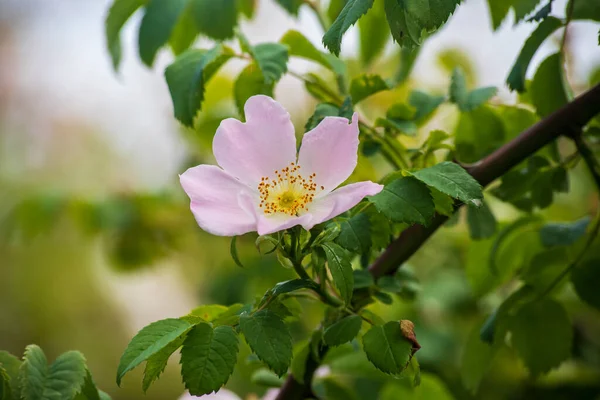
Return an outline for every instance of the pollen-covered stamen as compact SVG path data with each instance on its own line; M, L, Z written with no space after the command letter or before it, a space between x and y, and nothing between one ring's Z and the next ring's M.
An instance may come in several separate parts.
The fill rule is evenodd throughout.
M265 214L283 213L292 216L297 216L301 211L306 210L308 205L312 202L318 188L314 180L317 174L313 173L307 179L300 174L300 166L295 163L291 163L290 166L274 171L274 178L266 177L262 177L258 186L258 190L260 194L260 207ZM322 191L324 186L320 186Z

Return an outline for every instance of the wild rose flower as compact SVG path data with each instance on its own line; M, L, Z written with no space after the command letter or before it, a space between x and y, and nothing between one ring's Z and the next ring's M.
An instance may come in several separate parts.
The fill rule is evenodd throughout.
M344 117L327 117L316 127L304 135L301 147L297 156L294 129L287 111L278 103L269 97L258 94L248 99L244 108L247 122L243 123L233 118L223 120L218 128L213 141L213 152L219 167L211 165L200 165L189 169L180 176L181 185L191 200L191 210L201 228L214 235L231 236L257 231L260 236L300 225L307 230L348 210L367 196L378 194L384 186L368 181L351 184L335 189L350 176L357 164L358 138L358 119L355 113L350 124Z

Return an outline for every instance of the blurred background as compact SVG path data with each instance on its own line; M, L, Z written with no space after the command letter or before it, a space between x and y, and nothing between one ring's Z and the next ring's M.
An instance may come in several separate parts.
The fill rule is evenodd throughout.
M26 344L38 343L51 359L72 348L83 352L98 385L115 399L175 399L184 392L175 356L161 379L144 396L141 389L141 367L128 376L119 390L114 381L118 361L129 340L143 326L158 319L181 316L199 304L248 302L278 281L294 276L269 257L258 257L251 234L241 239L240 254L246 269L236 267L229 255L229 239L210 236L197 228L177 175L193 164L213 162L210 148L212 136L221 118L238 115L231 94L232 81L241 66L232 61L208 86L207 97L196 131L182 129L175 120L163 70L174 57L165 49L151 71L138 60L136 31L140 14L127 24L123 38L124 60L119 72L114 72L106 49L103 24L110 0L0 0L0 348L20 356ZM415 321L427 391L420 394L423 399L463 398L457 368L466 339L510 289L506 287L487 293L480 292L490 240L472 243L463 222L442 230L411 260L410 269L420 283L415 298L396 298L391 306L375 305L386 318L408 318ZM513 28L513 15L494 33L485 0L467 0L439 33L425 43L409 82L400 89L376 95L364 104L367 117L413 87L445 94L453 67L463 66L472 85L500 87L494 102L511 104L517 101L503 83L521 47L533 28L525 23ZM534 384L520 362L507 350L496 358L477 398L558 398L529 396L528 392L581 379L598 380L598 373L584 373L569 362ZM255 18L240 25L252 42L277 41L289 28L299 30L320 48L321 30L315 17L303 8L296 20L270 0L260 0ZM597 26L580 21L571 28L568 41L568 80L578 93L600 78L600 49L597 45ZM574 220L598 205L585 171L579 167L571 173L571 193L562 196L544 213L553 220ZM295 78L287 76L276 87L276 98L289 109L299 133L316 105ZM227 387L248 399L265 391L249 379L257 365L254 361L243 362L250 352L243 344L239 364ZM358 62L358 33L355 27L344 38L342 56L348 59L351 76L363 72ZM303 320L292 323L296 338L304 337L320 321L320 309L304 303ZM383 57L367 68L386 76L396 68L399 50L390 42ZM583 307L572 297L572 316L589 322L590 336L600 337L598 313ZM457 122L456 110L443 107L428 126L453 131ZM558 47L558 38L548 41L535 56L531 70ZM515 209L491 202L499 222L515 219ZM289 70L306 72L315 66L292 59ZM361 172L370 179L379 179L383 173L368 169ZM600 352L597 347L586 354L600 365ZM565 1L555 0L555 10L564 10Z

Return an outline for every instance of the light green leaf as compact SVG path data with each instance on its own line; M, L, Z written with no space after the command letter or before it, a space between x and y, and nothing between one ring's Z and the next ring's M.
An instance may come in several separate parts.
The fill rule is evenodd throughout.
M242 315L240 319L240 328L253 352L263 361L279 376L283 376L286 372L290 364L292 356L292 345L290 333L287 327L281 318L273 312L265 309L250 315L246 314Z
M473 90L469 92L465 103L462 106L461 110L466 111L470 111L475 109L482 105L488 101L497 94L497 87L484 87Z
M371 246L371 241L370 228L371 226L368 215L360 213L351 218L340 222L341 230L336 242L341 246L348 250L360 253L366 252Z
M239 342L235 331L230 326L220 326L213 329L209 324L203 323L197 325L187 334L181 352L181 374L186 388L193 396L200 396L219 390L228 380L236 364Z
M304 379L306 371L306 362L309 356L311 348L310 343L305 340L299 342L294 345L293 357L290 368L293 376L296 381L300 383L304 383Z
M287 12L294 16L297 16L300 6L304 4L304 0L275 0L275 2L285 9Z
M534 12L537 6L542 0L512 0L512 5L515 11L515 18L517 23L525 19L529 15Z
M564 223L548 223L541 227L540 232L540 238L542 243L545 247L560 246L567 246L573 244L585 235L588 226L590 222L590 218L586 216L576 221Z
M358 21L359 18L366 13L373 5L374 0L348 0L346 4L329 29L323 37L323 43L331 52L337 56L340 53L342 37L347 30Z
M289 51L289 56L293 56L313 61L321 65L339 75L345 75L346 65L339 59L328 54L320 51L303 35L299 32L294 30L290 30L280 39L280 43L287 46Z
M182 333L182 335L170 343L161 350L148 358L145 367L142 385L143 391L146 392L152 383L160 377L166 366L170 357L177 349L183 345L186 335Z
M120 385L121 380L126 373L134 368L138 365L163 349L191 329L192 325L188 322L178 319L171 318L155 322L145 327L137 333L128 345L120 360L117 372L116 384Z
M324 332L324 340L327 345L332 346L337 346L348 342L358 335L362 325L362 318L357 315L351 315L340 320L327 328Z
M255 13L256 9L258 5L258 0L238 0L238 11L242 14L248 19L252 19Z
M600 310L600 292L598 289L600 281L600 259L595 258L593 259L587 260L573 270L571 274L571 280L579 297L585 302L596 309Z
M176 56L179 55L189 48L195 41L199 33L194 18L192 10L193 3L188 3L185 9L181 14L173 30L169 39L169 44L173 52Z
M563 63L562 57L560 53L555 53L544 60L537 70L530 87L530 95L537 112L541 117L545 117L566 104L571 100L567 88L567 83L564 76Z
M305 133L315 128L325 117L330 116L339 116L339 107L330 103L319 103L316 107L314 112L307 122L305 126Z
M464 386L474 394L477 392L481 381L489 369L495 353L494 349L490 344L483 342L480 338L480 330L478 325L474 327L468 337L461 357L460 368L460 373Z
M222 305L215 304L211 305L203 305L195 308L188 314L199 317L206 322L211 322L219 318L223 314L228 311L228 307Z
M137 10L148 2L148 0L115 0L110 8L105 21L105 32L108 50L111 56L113 67L116 72L120 64L122 56L120 33L124 25Z
M497 226L496 220L491 210L484 200L481 207L469 206L467 209L467 220L471 238L474 240L478 240L490 238L495 234Z
M48 368L46 356L43 351L36 345L30 345L26 347L23 362L21 366L21 397L25 400L62 400L74 398L76 394L80 392L84 384L87 373L87 369L85 363L85 359L82 354L76 351L70 351L62 354Z
M435 211L435 206L431 194L427 187L414 178L409 177L405 177L393 181L385 187L380 193L370 198L380 212L395 222L416 223L427 225L433 216Z
M467 100L468 94L466 79L464 72L461 68L458 67L453 70L449 92L449 97L451 102L456 103L462 109Z
M287 46L277 43L265 43L254 46L252 49L252 55L262 72L265 84L271 84L277 82L287 70L287 63L289 58Z
M360 18L358 22L360 43L359 48L360 59L364 65L368 65L381 54L384 49L389 37L387 24L383 1L375 1L373 7L364 17Z
M167 43L181 14L184 10L188 0L149 0L140 26L138 40L140 59L148 66L152 66L157 52L161 47Z
M274 82L267 84L259 67L254 62L244 68L234 83L234 94L235 102L239 111L243 116L244 112L244 104L252 95L262 94L273 97Z
M352 267L349 258L348 254L343 248L336 244L331 242L322 244L322 247L325 252L328 267L333 279L333 283L340 293L341 296L345 303L350 303L354 286L354 280Z
M414 118L419 124L424 123L445 100L445 96L433 96L423 92L414 90L416 91L412 91L409 97L409 104L416 109L415 117Z
M218 40L224 40L233 37L234 33L234 29L237 24L237 19L236 0L221 0L217 1L211 0L190 0L192 5L192 11L198 30L211 38Z
M89 370L86 369L86 375L85 379L84 384L79 394L75 396L73 400L101 400L105 399L108 395L98 390L95 383Z
M452 197L467 203L479 204L479 200L483 200L482 186L461 167L457 164L452 162L443 162L431 167L414 172L413 176L430 186Z
M527 40L518 57L506 81L509 87L520 92L525 92L525 79L527 70L530 63L537 50L545 40L545 39L562 26L562 22L558 19L554 17L549 17L543 20Z
M200 111L202 102L204 98L205 84L216 72L233 54L231 49L218 45L210 50L188 50L176 58L175 62L168 66L165 72L165 76L171 96L174 108L175 117L185 126L192 127L196 114Z
M256 385L274 388L278 388L282 386L284 382L283 378L278 376L271 371L265 368L260 368L254 372L250 378L250 382Z
M400 374L407 366L411 358L413 345L402 334L399 322L391 321L382 326L373 326L363 337L363 347L368 359L375 367L384 372L390 374Z
M21 361L16 357L6 351L0 350L0 367L3 367L11 381L11 385L15 386L18 381L19 370L21 365Z
M449 196L432 187L431 186L430 190L435 206L435 210L440 214L450 217L454 216L454 200Z
M390 83L385 81L380 75L370 75L364 74L351 80L350 93L354 105L366 98L379 92L391 89L392 87Z

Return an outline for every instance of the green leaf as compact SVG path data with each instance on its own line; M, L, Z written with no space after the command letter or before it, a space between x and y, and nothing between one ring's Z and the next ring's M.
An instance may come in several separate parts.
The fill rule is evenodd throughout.
M139 8L146 4L148 0L115 0L110 8L105 21L105 32L108 50L111 56L113 67L115 71L118 70L122 56L120 33L124 25Z
M243 116L244 112L244 104L252 95L262 94L273 97L274 82L267 84L261 71L257 64L252 63L244 68L234 83L234 96L236 105L239 111Z
M492 237L496 233L497 223L495 217L486 202L483 202L481 207L468 206L467 211L467 220L471 238L474 240L479 240Z
M545 40L545 39L562 26L562 22L558 19L554 17L548 17L538 25L536 29L526 41L506 81L510 89L520 92L525 92L525 77L530 63L537 50Z
M287 70L287 63L289 58L287 46L277 43L265 43L254 46L252 49L252 54L263 75L265 84L271 84L277 82Z
M128 345L120 360L117 372L116 382L119 386L122 379L125 374L141 363L162 350L192 328L192 324L183 320L170 318L155 322L145 327L137 333Z
M454 216L454 200L449 196L443 193L436 189L431 187L430 190L435 206L435 210L440 214L450 217Z
M538 22L543 20L543 19L547 18L552 11L552 5L554 0L549 0L547 4L541 8L531 17L526 21L531 22L535 21Z
M170 357L177 349L183 345L186 335L184 333L161 350L148 358L145 367L142 385L143 391L146 392L152 383L159 378L166 367Z
M199 33L195 23L194 17L192 11L192 4L188 3L185 10L181 14L173 30L169 39L169 44L174 54L179 55L189 48L195 41Z
M446 22L461 0L415 0L410 2L402 0L385 0L385 9L388 22L394 40L402 47L413 47L421 45L425 35L434 32Z
M585 235L588 226L590 222L590 218L586 216L576 221L564 223L546 223L540 230L540 238L542 243L545 247L560 246L568 246L576 242Z
M10 400L14 399L13 394L13 390L11 387L11 379L5 369L0 365L0 400Z
M366 270L354 270L353 273L354 285L354 289L358 289L370 287L374 284L373 276Z
M416 223L427 225L433 216L435 211L435 206L432 197L428 188L416 179L409 177L405 177L396 180L385 186L383 190L378 194L370 198L380 212L395 222Z
M239 343L235 331L230 326L220 326L213 329L209 324L203 323L197 325L187 334L181 352L181 374L186 388L192 396L201 396L219 390L228 380L236 364Z
M546 298L541 300L528 303L517 310L515 314L507 321L507 325L512 334L512 343L530 371L535 376L548 372L552 369L557 367L570 356L573 338L573 332L569 318L566 311L562 305L551 299Z
M598 289L600 281L600 259L596 258L585 261L574 269L571 274L571 280L578 295L583 301L599 310L600 310L600 292Z
M384 372L390 374L400 374L407 366L411 358L413 344L403 336L399 322L391 321L382 326L373 326L363 337L363 347L368 359L375 367Z
M357 315L351 315L340 320L327 328L324 332L324 340L327 345L332 346L337 346L348 342L358 335L362 325L362 318Z
M563 62L561 53L555 53L544 60L537 70L530 87L530 95L537 112L542 117L546 116L570 102L563 70Z
M305 289L309 289L314 290L318 289L318 285L315 284L315 282L309 279L295 279L278 283L269 291L273 296L277 296L288 293L298 290Z
M313 61L321 65L339 75L345 75L346 65L339 59L328 54L320 51L303 35L299 32L294 30L290 30L280 39L280 43L288 47L289 55Z
M360 213L351 218L343 221L340 225L341 226L341 230L336 242L341 246L348 250L360 253L364 253L371 247L370 222L368 215Z
M298 16L299 7L304 4L304 0L275 0L275 2L285 9L287 12L294 16Z
M600 22L600 4L594 1L577 1L571 0L570 2L575 2L573 4L572 19L581 20L591 20L595 21ZM570 4L566 7L570 7Z
M106 398L111 399L106 394L98 390L95 383L89 370L86 369L86 375L85 379L84 384L79 394L75 396L73 400L102 400Z
M378 75L370 75L364 74L353 79L350 86L350 93L354 105L370 96L382 91L388 90L392 88L391 84L386 81Z
M375 1L371 10L363 17L358 20L359 34L359 52L361 61L364 65L368 65L382 53L388 40L388 30L383 1Z
M21 365L21 361L16 357L9 353L5 351L0 350L0 367L3 367L11 381L12 381L11 385L15 385L18 381L19 370Z
M165 76L174 106L174 113L176 118L185 126L192 127L196 114L200 111L202 102L204 98L205 84L216 72L232 55L231 49L218 45L210 50L188 50L176 58L175 62L168 66L165 72Z
M416 111L414 119L419 123L425 122L433 113L445 100L445 96L433 96L423 92L414 90L409 97L409 104L414 107Z
M283 378L278 376L271 371L265 368L260 368L253 373L250 379L250 382L257 385L274 388L278 388L282 386L284 382Z
M556 278L562 274L569 264L569 257L564 247L558 247L538 252L533 256L529 264L520 274L522 280L539 293L544 293L551 288L551 285L555 285Z
M346 304L350 303L354 286L354 280L352 267L347 252L337 244L330 242L322 244L322 247L325 252L328 267L333 279L333 283L340 293L342 298Z
M492 25L494 30L498 29L508 14L512 4L512 1L506 0L488 0L488 4L492 21Z
M467 100L468 94L466 79L464 72L461 68L457 67L453 71L449 92L449 97L451 102L456 103L462 109Z
M497 94L497 87L484 87L473 90L469 92L465 103L462 105L461 110L466 111L470 111L475 109L479 107L488 101Z
M302 342L297 342L294 346L293 357L290 368L293 376L296 381L300 383L304 383L304 379L306 372L306 362L309 356L311 349L311 345L306 340L300 341Z
M138 42L140 58L149 68L153 64L156 54L161 47L167 43L181 14L184 10L188 0L149 0L139 30Z
M211 322L218 318L223 314L228 311L228 307L222 305L214 304L212 305L204 305L194 308L188 315L196 316L200 318L206 322Z
M481 106L471 111L461 113L458 124L455 129L455 144L459 161L470 163L475 162L486 156L505 143L505 130L503 122L496 110L488 106ZM480 129L483 125L487 128L484 130Z
M76 394L80 392L84 384L87 373L87 369L85 363L85 359L82 354L76 351L70 351L62 354L48 367L46 357L42 349L35 345L26 346L23 362L21 366L21 397L25 400L61 400L74 398Z
M374 0L348 0L340 13L335 20L332 25L323 37L323 42L324 46L337 56L340 53L342 37L347 30L358 21L359 18L366 13L373 5Z
M258 0L239 0L238 3L238 11L243 14L246 18L251 19L254 17L255 12L258 5Z
M515 11L515 18L517 23L525 19L525 17L529 15L534 12L537 6L541 0L514 0L512 5Z
M223 40L234 37L234 29L237 24L236 0L221 0L217 1L211 0L190 0L192 5L192 11L198 30L204 34L216 40Z
M305 133L315 128L325 117L330 116L339 116L339 109L337 106L330 103L319 103L316 107L314 112L307 122L305 126Z
M240 328L253 352L263 361L279 376L283 376L286 372L290 364L292 356L292 345L290 333L282 318L270 310L265 309L252 314L243 314L240 319Z
M241 268L245 268L243 264L241 262L238 254L236 242L237 242L237 236L233 236L230 243L230 254L234 262L237 266Z
M466 203L471 203L478 205L483 196L481 185L466 171L456 163L450 162L443 162L434 166L414 172L413 176L420 180L429 186L433 187L441 192Z
M461 357L460 368L460 373L464 386L474 394L476 394L481 381L489 369L491 363L494 356L494 348L480 339L480 329L476 325L469 335Z

